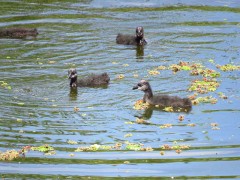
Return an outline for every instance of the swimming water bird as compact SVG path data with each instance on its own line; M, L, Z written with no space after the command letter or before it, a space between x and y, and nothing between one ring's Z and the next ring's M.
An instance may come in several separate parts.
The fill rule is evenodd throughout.
M107 73L97 74L91 74L88 76L84 78L78 79L77 76L77 72L75 68L72 68L68 70L68 77L70 80L70 87L83 87L87 86L91 87L100 86L108 85L110 78Z
M143 101L145 103L147 102L148 104L161 107L169 107L178 108L191 109L192 105L191 100L188 98L181 98L177 96L159 95L154 95L151 88L150 83L145 80L141 80L137 85L133 87L133 90L136 89L140 90L144 92Z
M31 36L36 37L38 34L38 32L36 28L24 28L20 27L18 28L10 28L0 29L0 37L15 38L24 38L28 36Z
M136 35L126 35L119 33L116 38L116 42L117 44L132 45L146 45L147 43L147 42L144 38L144 31L143 27L137 27L136 30Z

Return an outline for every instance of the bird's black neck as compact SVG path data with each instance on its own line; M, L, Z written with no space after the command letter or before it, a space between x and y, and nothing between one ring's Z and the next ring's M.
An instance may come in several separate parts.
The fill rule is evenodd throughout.
M70 87L76 87L77 85L77 76L73 78L71 78L70 83Z

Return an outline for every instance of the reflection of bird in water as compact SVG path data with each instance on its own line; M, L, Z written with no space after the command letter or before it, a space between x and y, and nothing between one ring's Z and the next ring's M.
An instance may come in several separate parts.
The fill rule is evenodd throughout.
M71 101L76 101L77 99L78 92L77 88L70 88L70 90L69 97Z
M137 46L136 49L136 58L139 59L143 59L144 57L144 47L142 46Z
M77 77L77 73L76 69L72 68L68 70L68 77L70 80L70 87L84 87L88 86L90 87L105 86L109 84L110 79L107 73L97 74L92 74L84 78L78 79Z
M132 45L141 45L139 46L145 45L147 44L146 40L144 38L144 32L143 27L137 27L136 30L136 35L126 35L119 33L116 38L116 42L117 44Z
M144 103L148 102L147 103L154 106L164 107L183 108L187 110L191 110L192 104L190 99L188 98L181 98L177 96L159 95L153 95L153 93L150 85L149 82L145 81L146 80L141 80L137 85L132 88L134 89L138 89L144 92L143 101Z
M38 34L38 32L36 28L8 28L4 29L1 29L0 32L0 37L15 38L24 38L28 36L31 36L36 37Z

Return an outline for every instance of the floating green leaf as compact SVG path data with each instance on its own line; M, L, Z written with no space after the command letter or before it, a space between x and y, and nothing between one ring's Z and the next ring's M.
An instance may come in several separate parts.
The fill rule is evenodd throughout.
M132 150L137 151L141 150L142 146L141 144L135 143L127 143L126 148L126 150Z
M36 147L31 147L31 150L36 151L38 151L46 153L50 151L54 151L54 148L50 146L47 144L44 145Z
M240 70L240 66L235 65L231 64L225 64L227 65L224 65L220 66L222 65L217 65L216 67L221 70L224 71L229 71Z

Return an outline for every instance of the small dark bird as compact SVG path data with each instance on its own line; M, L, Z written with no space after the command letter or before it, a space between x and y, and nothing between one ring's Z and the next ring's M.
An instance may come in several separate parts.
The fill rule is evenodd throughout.
M145 103L147 102L148 104L156 106L157 105L160 107L169 107L178 108L191 109L192 105L191 100L188 98L181 98L177 96L159 95L155 95L154 97L150 84L145 80L141 80L137 85L133 87L133 90L136 89L140 90L144 92L143 101Z
M22 28L18 27L20 28L10 28L0 29L0 37L13 38L24 38L28 36L31 36L36 37L38 34L38 32L36 28Z
M136 35L124 35L120 33L118 34L116 38L116 42L117 44L132 45L141 45L139 46L146 45L147 43L147 42L144 38L144 32L143 27L137 27L136 30Z
M72 68L68 70L68 77L70 80L70 87L85 87L87 86L92 87L108 85L110 79L107 73L97 74L92 74L84 78L78 79L77 78L77 72L75 68Z

